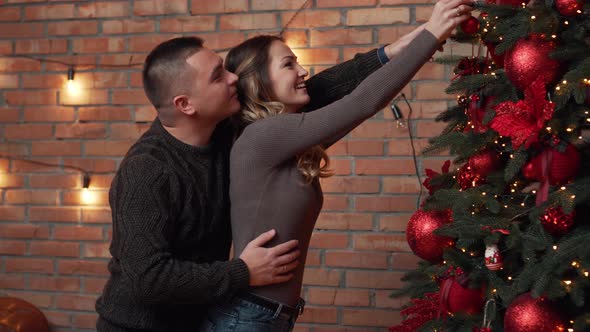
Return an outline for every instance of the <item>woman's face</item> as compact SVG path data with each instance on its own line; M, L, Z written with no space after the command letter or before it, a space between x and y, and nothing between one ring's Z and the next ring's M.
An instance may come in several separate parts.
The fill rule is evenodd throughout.
M273 41L269 50L269 77L271 84L271 89L274 94L275 101L282 102L285 106L285 112L292 113L296 112L308 103L310 99L305 86L304 79L308 74L306 70L298 64L296 57L288 46L280 41Z

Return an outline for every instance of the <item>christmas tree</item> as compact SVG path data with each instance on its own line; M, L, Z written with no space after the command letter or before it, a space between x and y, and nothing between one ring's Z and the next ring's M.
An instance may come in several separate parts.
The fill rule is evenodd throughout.
M590 331L590 147L584 132L590 125L590 3L586 0L540 0L524 3L520 0L498 0L477 5L479 14L462 24L455 40L473 44L475 56L463 58L445 57L439 61L453 64L455 76L446 92L457 96L457 103L436 119L448 125L439 136L432 139L426 153L448 150L455 159L442 165L441 170L426 170L427 179L423 183L430 193L421 208L409 220L406 236L411 250L423 260L418 268L404 275L405 287L393 295L413 298L403 311L404 321L390 331L500 331L515 332Z

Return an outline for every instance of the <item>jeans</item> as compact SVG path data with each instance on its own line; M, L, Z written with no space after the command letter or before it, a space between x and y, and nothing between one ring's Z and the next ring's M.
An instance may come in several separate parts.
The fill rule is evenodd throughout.
M293 329L296 317L289 317L284 314L279 314L269 309L264 307L239 298L235 298L227 303L217 305L209 309L204 323L199 330L201 332L289 332Z

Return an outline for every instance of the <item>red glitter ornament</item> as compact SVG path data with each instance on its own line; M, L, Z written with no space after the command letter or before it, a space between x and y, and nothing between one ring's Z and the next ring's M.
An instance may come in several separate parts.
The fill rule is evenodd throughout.
M549 54L556 49L556 43L552 41L545 41L539 36L533 35L528 38L519 40L513 48L507 52L504 61L504 67L507 76L517 88L523 91L536 80L540 78L544 84L554 83L559 77L560 73L560 66L559 62L550 58Z
M565 16L573 16L578 15L582 13L583 5L582 1L574 0L555 0L555 6L558 12L561 14Z
M462 190L465 190L485 183L485 178L474 172L468 164L464 164L458 172L456 178L457 182Z
M47 320L43 313L36 307L32 304L21 299L9 297L0 297L0 331L31 332L49 332L50 328Z
M547 158L548 175L549 183L552 185L559 185L567 183L577 175L580 167L580 155L576 147L571 144L567 144L565 151L561 152L553 148L549 148L532 159L523 167L522 172L523 176L528 180L539 181L543 181L543 158Z
M564 325L559 314L552 306L546 298L533 298L528 292L519 296L514 300L510 304L506 311L504 319L504 332L560 332L565 331Z
M480 27L480 21L475 17L471 16L470 18L462 22L460 25L462 31L467 34L470 35L476 34L479 31Z
M499 156L495 151L491 150L485 150L470 157L468 161L468 165L473 173L478 175L481 177L486 177L491 173L499 169L500 165L500 161Z
M484 304L484 288L468 288L468 279L462 276L460 277L451 277L443 281L440 290L440 297L442 308L448 312L455 314L460 313L475 314L480 312Z
M545 214L540 217L543 226L546 231L554 235L563 235L569 232L574 223L575 211L569 214L564 213L563 209L559 206L560 207L554 207L548 208L545 212Z
M443 253L443 249L454 245L454 239L435 235L434 231L445 224L452 222L452 214L450 210L438 211L431 211L417 210L411 217L407 225L406 234L407 241L411 249L418 257L434 263L441 261Z

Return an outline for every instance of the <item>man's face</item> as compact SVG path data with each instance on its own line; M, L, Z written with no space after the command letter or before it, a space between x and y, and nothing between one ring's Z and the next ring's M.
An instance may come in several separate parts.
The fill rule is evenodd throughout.
M227 71L223 66L222 58L209 49L204 48L187 59L187 63L194 69L194 81L186 84L192 84L190 90L189 99L197 111L200 118L213 121L218 122L230 116L239 111L240 106L237 94L237 76Z

